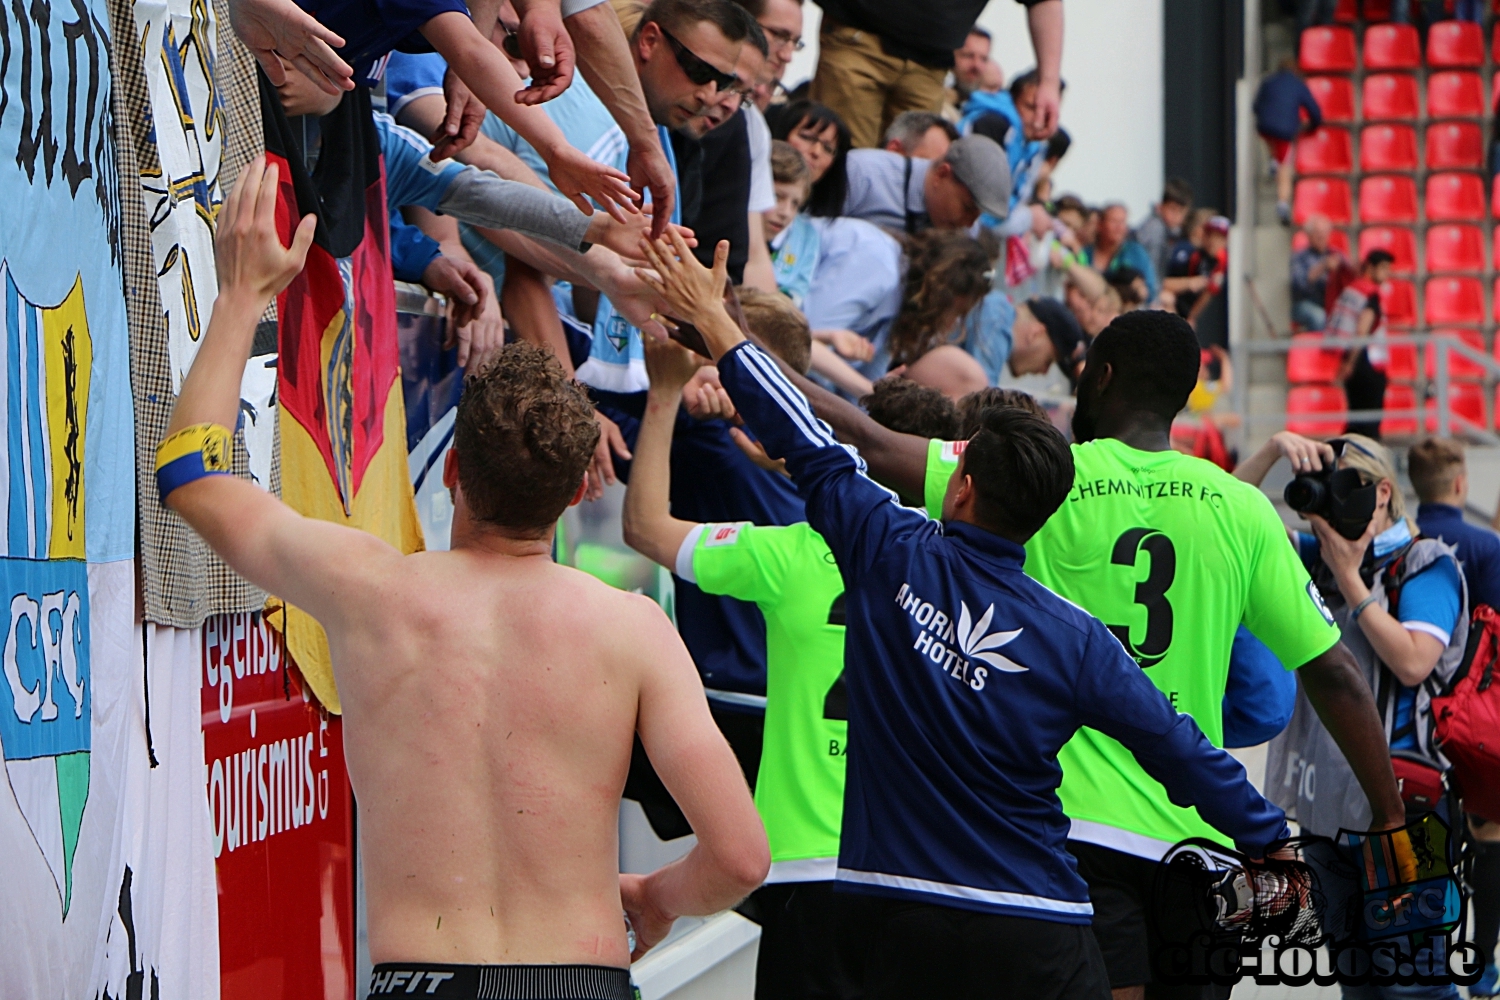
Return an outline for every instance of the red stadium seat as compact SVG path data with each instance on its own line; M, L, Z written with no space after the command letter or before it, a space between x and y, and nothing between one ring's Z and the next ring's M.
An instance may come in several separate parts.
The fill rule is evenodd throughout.
M1415 235L1412 229L1403 227L1377 226L1367 226L1360 231L1358 260L1363 261L1374 249L1384 249L1394 256L1393 270L1400 273L1415 273L1417 260Z
M1414 326L1417 320L1416 291L1413 281L1399 279L1391 279L1380 285L1380 299L1382 312L1386 323L1391 326Z
M1352 143L1349 130L1335 127L1322 127L1311 133L1301 136L1296 143L1295 171L1297 175L1317 174L1322 173L1349 174L1353 167ZM1374 126L1378 128L1391 126Z
M1356 0L1338 0L1333 17L1334 22L1340 24L1354 24L1358 19L1358 12Z
M1312 437L1326 438L1335 436L1343 432L1347 422L1347 402L1343 389L1332 385L1302 385L1289 388L1287 400L1287 429L1296 433Z
M1480 169L1484 166L1485 153L1483 137L1480 125L1475 122L1444 122L1429 126L1426 135L1426 162L1429 170Z
M1495 295L1491 296L1497 322L1500 322L1500 279L1497 279L1494 288Z
M1479 226L1459 224L1442 224L1429 227L1426 234L1426 270L1430 273L1455 272L1484 272L1483 236Z
M1412 415L1404 417L1387 417L1382 420L1380 426L1382 437L1404 437L1415 436L1418 432L1417 401L1414 388L1409 385L1394 383L1387 385L1382 406L1386 410L1406 411Z
M1493 178L1492 189L1492 204L1500 199L1500 173ZM1500 79L1500 74L1497 74L1497 79Z
M1349 182L1340 178L1316 177L1298 180L1295 187L1293 213L1294 223L1300 226L1312 215L1323 215L1336 225L1348 225L1353 217Z
M1331 383L1337 376L1345 352L1340 347L1326 348L1321 346L1322 337L1318 332L1293 335L1287 358L1287 379L1289 383Z
M1427 65L1433 68L1468 67L1480 68L1484 62L1484 42L1482 28L1476 23L1458 20L1447 20L1432 24L1428 29L1427 48ZM1367 36L1367 53L1369 44Z
M1426 321L1429 325L1480 324L1485 320L1483 285L1476 277L1437 277L1427 281L1424 292Z
M1337 26L1317 26L1304 30L1299 41L1299 62L1303 71L1311 73L1351 73L1356 64L1356 50L1354 34L1349 28Z
M1363 17L1367 22L1388 21L1391 16L1391 0L1364 0L1363 7Z
M1478 175L1466 173L1442 173L1429 175L1426 185L1426 216L1429 221L1482 221L1485 214L1485 205L1483 183ZM1363 187L1361 194L1363 211Z
M1389 120L1414 120L1421 117L1416 79L1411 74L1374 74L1366 76L1363 83L1363 118L1368 121Z
M1487 428L1483 387L1480 383L1457 381L1449 384L1449 412L1454 419L1451 424L1453 431L1461 430L1465 424L1472 427L1482 429ZM1437 404L1435 399L1429 399L1426 406L1428 414L1426 424L1428 433L1435 433L1439 427L1435 415Z
M1330 123L1346 123L1354 120L1355 115L1353 86L1348 78L1335 76L1314 76L1305 80L1318 104L1325 122Z
M1451 377L1479 379L1484 377L1485 369L1477 363L1455 352L1449 352L1449 373ZM1464 328L1433 330L1433 336L1460 341L1483 355L1484 351L1483 337L1479 330ZM1426 376L1430 381L1436 378L1438 349L1429 345L1425 352L1426 356Z
M1417 219L1417 196L1415 183L1411 177L1380 175L1364 178L1361 182L1359 192L1359 209L1362 222L1415 223Z
M1389 379L1411 382L1416 378L1418 365L1417 360L1417 347L1413 344L1389 344L1388 349L1388 358L1386 372ZM1392 335L1409 334L1411 330L1394 329L1387 331Z
M1387 70L1414 70L1420 67L1422 60L1420 41L1417 30L1412 25L1391 23L1372 26L1366 30L1364 38L1364 67L1366 71ZM1306 40L1306 31L1302 37Z
M1429 118L1466 117L1480 118L1485 114L1484 92L1480 74L1473 72L1448 71L1429 74L1426 88Z
M1368 173L1396 171L1415 172L1419 163L1415 128L1409 125L1399 124L1382 124L1368 126L1362 130L1360 140L1360 153L1361 171Z
M1349 257L1350 244L1347 232L1339 229L1333 229L1330 233L1329 248L1336 250ZM1293 234L1291 247L1294 253L1306 249L1309 245L1309 240L1305 231L1300 229ZM1499 227L1496 233L1500 233Z

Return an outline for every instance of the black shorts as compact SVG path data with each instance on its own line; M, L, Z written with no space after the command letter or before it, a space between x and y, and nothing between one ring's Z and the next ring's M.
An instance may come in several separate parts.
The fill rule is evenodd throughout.
M863 956L866 1000L992 1000L1012 997L1036 1000L1110 1000L1110 986L1097 943L1087 926L965 910L932 904L874 898L869 915L870 927Z
M762 928L757 961L756 1000L860 1000L864 996L862 959L869 932L870 897L835 890L834 881L773 883L755 891L740 912L752 915Z
M1145 985L1147 1000L1224 1000L1230 996L1230 987L1167 984L1154 981L1152 960L1164 943L1163 934L1172 940L1188 941L1196 927L1190 925L1198 900L1186 898L1186 888L1182 888L1183 899L1153 900L1159 863L1094 844L1069 840L1066 846L1078 861L1078 871L1088 884L1094 910L1093 931L1104 959L1111 988ZM1171 916L1181 916L1182 926L1174 926Z
M525 997L529 1000L640 1000L627 969L606 966L557 964L553 965L469 965L423 963L382 963L374 967L368 997L372 1000L389 996L411 995L449 1000L496 1000Z

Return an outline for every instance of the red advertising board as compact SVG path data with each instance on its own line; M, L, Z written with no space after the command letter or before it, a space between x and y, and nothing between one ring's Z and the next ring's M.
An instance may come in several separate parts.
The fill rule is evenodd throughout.
M212 823L218 890L222 1000L346 1000L353 997L355 952L352 800L343 756L340 718L324 712L285 653L280 635L257 614L212 616L204 625L202 702L207 794Z

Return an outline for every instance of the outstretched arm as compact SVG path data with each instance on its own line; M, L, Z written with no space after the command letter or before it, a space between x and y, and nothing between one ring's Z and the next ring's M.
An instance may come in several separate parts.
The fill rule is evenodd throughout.
M634 192L630 189L628 176L593 160L570 145L557 125L539 108L518 104L514 98L523 83L510 63L488 37L480 33L468 16L450 10L435 17L420 28L424 37L447 61L450 67L497 116L533 145L546 161L554 184L585 213L592 214L591 197L622 222L626 211L636 211Z
M321 89L332 95L353 88L352 70L333 50L344 46L344 40L290 0L230 0L229 9L231 23L236 33L252 52L274 85L282 85L287 78L280 59L284 58L298 67Z
M326 625L367 598L370 579L377 578L383 561L400 559L398 551L369 533L303 517L264 490L230 475L209 474L183 482L162 498L235 570L251 582L303 608ZM314 232L315 216L303 217L289 249L282 247L276 228L277 168L260 155L248 164L219 214L216 256L220 290L208 328L176 404L166 438L205 424L232 430L238 418L240 385L258 321L271 299L301 271Z
M576 49L580 71L625 134L630 148L628 166L632 184L638 189L649 189L652 195L653 220L652 237L658 239L671 218L676 194L675 177L660 142L660 137L645 100L627 40L611 4L602 3L566 17L564 23ZM526 18L531 16L528 10L523 16L523 50L526 43ZM530 0L530 5L541 6L549 0Z
M644 598L631 598L641 602L646 614L631 617L622 647L640 652L644 675L640 690L637 729L646 753L696 835L697 843L684 857L648 875L620 875L622 902L637 935L635 959L664 938L678 915L709 915L739 902L764 880L770 861L766 835L736 759L710 715L699 676L682 642L664 615Z
M686 385L700 366L698 356L670 341L646 336L643 341L650 384L644 415L637 436L633 462L622 515L623 537L628 545L660 565L673 569L684 540L698 524L673 517L670 511L670 454L674 427Z
M1061 77L1060 73L1064 33L1064 12L1062 0L1043 0L1028 7L1028 26L1037 62L1039 85L1035 100L1036 108L1034 125L1041 138L1048 138L1055 132L1059 122L1061 94Z

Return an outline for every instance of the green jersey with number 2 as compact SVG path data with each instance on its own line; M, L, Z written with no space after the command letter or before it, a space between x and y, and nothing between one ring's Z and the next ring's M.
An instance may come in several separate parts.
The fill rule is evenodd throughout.
M1340 636L1267 497L1208 462L1172 451L1143 452L1113 439L1072 446L1076 483L1059 509L1027 544L1026 573L1103 621L1179 711L1189 713L1216 747L1222 745L1222 707L1233 637L1242 623L1289 666L1298 667L1332 648ZM1194 835L1228 843L1191 809L1175 806L1121 744L1095 731L1083 728L1058 754L1064 774L1058 796L1073 824L1070 837L1145 857L1160 858L1173 843ZM927 502L939 504L958 457L952 443L930 442L926 484Z
M692 571L701 590L756 603L766 618L767 690L763 749L754 798L766 828L773 862L768 882L825 880L834 878L840 836L847 749L847 700L844 687L844 582L831 552L821 536L805 522L787 526L758 526L746 523L703 525L692 552Z

